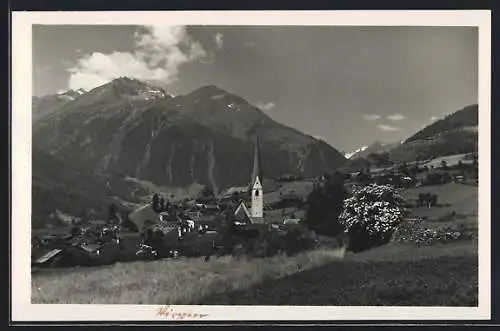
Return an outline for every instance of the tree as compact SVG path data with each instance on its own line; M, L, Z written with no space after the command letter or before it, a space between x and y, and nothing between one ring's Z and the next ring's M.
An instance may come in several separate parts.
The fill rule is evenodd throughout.
M70 234L74 236L80 235L81 233L81 228L77 226L73 226L70 231Z
M383 244L388 242L397 226L402 222L408 211L404 207L405 202L397 189L390 185L382 185L372 184L359 189L355 190L351 196L345 200L342 214L340 216L340 222L344 227L349 237L349 248L355 252L360 251Z
M159 212L159 198L158 194L155 193L152 198L151 206L152 208L155 212Z
M202 191L201 192L202 197L206 198L210 198L214 197L214 192L212 188L208 185L205 185Z
M343 227L339 223L339 216L342 212L343 204L346 193L342 176L333 176L326 180L323 186L318 187L312 190L308 196L306 203L307 207L306 221L309 229L321 234L330 236L334 236L343 231Z
M234 191L236 192L233 192L231 197L231 201L236 204L237 203L240 201L240 193L238 191Z
M411 176L411 173L406 163L402 163L399 167L399 169L400 173L404 175L405 176Z
M429 207L437 205L438 198L437 194L427 193L420 193L418 197L418 200L419 206L426 206L428 209Z
M159 202L159 207L160 211L164 211L165 209L165 200L163 196L161 196Z
M437 194L432 194L430 197L430 202L431 206L436 206L437 204L438 197Z
M232 212L231 208L227 208L224 213L224 218L221 231L223 246L224 251L227 255L228 254L232 251L233 243L233 236L235 231L234 216L233 212Z
M118 211L118 210L117 206L113 203L111 203L108 208L108 221L110 221L110 222L115 220L117 216L116 215Z

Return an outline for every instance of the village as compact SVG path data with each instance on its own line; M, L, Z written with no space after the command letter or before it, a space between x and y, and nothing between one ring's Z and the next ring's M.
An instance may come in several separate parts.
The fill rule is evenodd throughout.
M149 203L124 216L111 205L108 220L90 220L86 223L71 226L67 234L62 235L50 234L32 237L32 264L34 268L96 265L104 265L122 261L131 261L145 259L176 258L184 256L210 256L214 254L233 254L235 248L250 240L257 238L264 230L285 236L290 229L307 231L307 199L311 191L324 183L328 174L315 178L300 178L285 175L273 180L264 179L258 141L256 141L251 180L247 186L232 187L217 195L207 186L198 196L186 201L173 202L158 194L154 194ZM407 164L387 165L376 168L362 167L356 171L335 172L344 179L344 185L347 190L373 183L380 185L388 184L397 188L408 189L414 187L445 184L450 182L477 185L477 154L466 154ZM437 204L437 195L421 194L415 202L416 206ZM230 250L224 249L224 229L230 223L233 238Z

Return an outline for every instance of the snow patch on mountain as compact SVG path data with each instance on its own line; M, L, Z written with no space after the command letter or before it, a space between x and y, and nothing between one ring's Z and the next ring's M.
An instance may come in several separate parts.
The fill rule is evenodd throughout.
M344 154L345 158L349 159L356 154L365 150L369 147L368 146L364 146L352 152Z

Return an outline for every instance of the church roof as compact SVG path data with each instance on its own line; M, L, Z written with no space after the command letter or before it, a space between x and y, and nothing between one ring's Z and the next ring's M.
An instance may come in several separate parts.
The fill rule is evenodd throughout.
M252 178L252 185L254 185L257 175L262 183L263 178L262 175L262 163L260 149L259 137L257 135L256 141L254 155L254 160Z
M239 205L238 205L234 211L233 215L237 218L243 220L251 220L251 216L244 202L245 201L240 201Z

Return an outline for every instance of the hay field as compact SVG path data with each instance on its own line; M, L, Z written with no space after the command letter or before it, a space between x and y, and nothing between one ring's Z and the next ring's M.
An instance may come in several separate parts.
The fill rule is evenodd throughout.
M75 268L63 270L44 270L32 275L32 303L98 304L197 304L206 296L248 288L265 280L279 278L331 262L342 259L345 253L344 249L321 249L302 253L292 257L278 256L262 259L237 259L233 257L212 258L206 263L203 258L187 258L176 260L165 260L146 262L118 263L114 265L92 268Z

